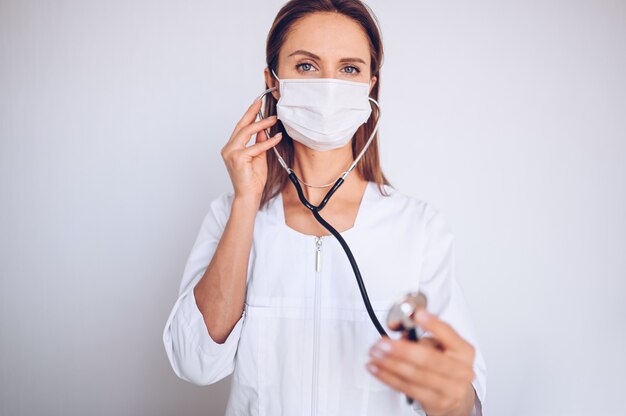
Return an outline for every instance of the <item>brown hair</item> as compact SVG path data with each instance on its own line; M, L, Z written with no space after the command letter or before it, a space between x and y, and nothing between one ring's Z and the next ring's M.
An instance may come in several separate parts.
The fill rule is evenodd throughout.
M383 57L383 48L381 36L376 18L371 9L360 0L290 0L279 11L267 36L266 51L266 66L278 73L278 60L279 52L293 24L307 15L317 12L336 12L351 18L361 25L368 37L371 57L370 76L376 76L377 80L370 95L374 99L378 101L380 78L379 72ZM370 145L356 167L365 180L376 182L382 195L387 195L382 185L391 185L384 175L380 166L377 131ZM263 191L260 206L263 207L268 201L281 192L290 180L278 160L273 150L268 150L267 154L268 170L268 178ZM359 127L352 140L352 152L354 159L364 147L374 127L378 111L373 112L368 121ZM269 130L272 136L279 132L283 132L283 138L276 147L288 166L292 167L294 159L294 151L293 142L284 129L282 123L278 122ZM271 94L267 94L264 111L264 118L276 114L276 100Z

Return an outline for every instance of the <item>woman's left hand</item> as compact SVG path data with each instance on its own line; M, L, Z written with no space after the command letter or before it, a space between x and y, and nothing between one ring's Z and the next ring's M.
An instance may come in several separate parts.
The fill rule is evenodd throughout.
M417 343L404 339L397 340L386 337L378 341L370 350L371 361L367 364L368 370L381 381L419 402L429 416L464 416L470 414L475 400L475 391L472 385L474 377L473 365L475 354L475 348L462 338L458 334L451 326L437 317L421 309L417 315L417 324L424 330L431 333L434 337L422 337Z

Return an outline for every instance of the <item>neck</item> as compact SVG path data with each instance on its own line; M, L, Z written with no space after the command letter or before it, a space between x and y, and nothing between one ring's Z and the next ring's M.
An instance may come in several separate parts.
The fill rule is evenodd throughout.
M340 148L323 152L315 150L305 146L298 142L294 141L294 162L292 168L300 180L309 184L317 186L333 183L345 172L354 160L352 153L352 146L351 142ZM359 174L356 167L347 177L337 192L347 194L355 191L364 180ZM323 198L333 185L322 188L312 188L301 184L304 194L309 201L316 205L320 203Z

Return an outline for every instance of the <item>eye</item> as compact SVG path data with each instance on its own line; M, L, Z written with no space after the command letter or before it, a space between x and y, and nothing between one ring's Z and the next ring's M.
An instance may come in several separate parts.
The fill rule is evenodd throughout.
M361 70L357 67L350 65L343 68L346 70L351 69L345 73L351 74L358 74L360 71Z
M297 65L296 64L296 69L300 72L310 72L311 68L313 68L313 65L310 63L302 63Z

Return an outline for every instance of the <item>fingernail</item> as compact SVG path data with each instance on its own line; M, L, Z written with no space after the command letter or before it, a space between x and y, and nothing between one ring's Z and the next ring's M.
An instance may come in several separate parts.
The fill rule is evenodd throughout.
M417 318L418 322L423 323L429 322L428 321L431 315L425 310L424 309L420 309L417 313Z
M386 340L380 339L382 340L378 340L374 346L374 347L378 349L384 353L388 353L392 351L393 348L391 344Z
M282 132L280 132L276 134L273 138L274 139L278 139L282 136Z
M377 373L378 371L378 367L372 363L368 363L367 366L366 366L369 371L373 373Z
M387 354L386 353L375 346L371 348L370 348L369 352L370 356L377 359L381 359L385 358Z

